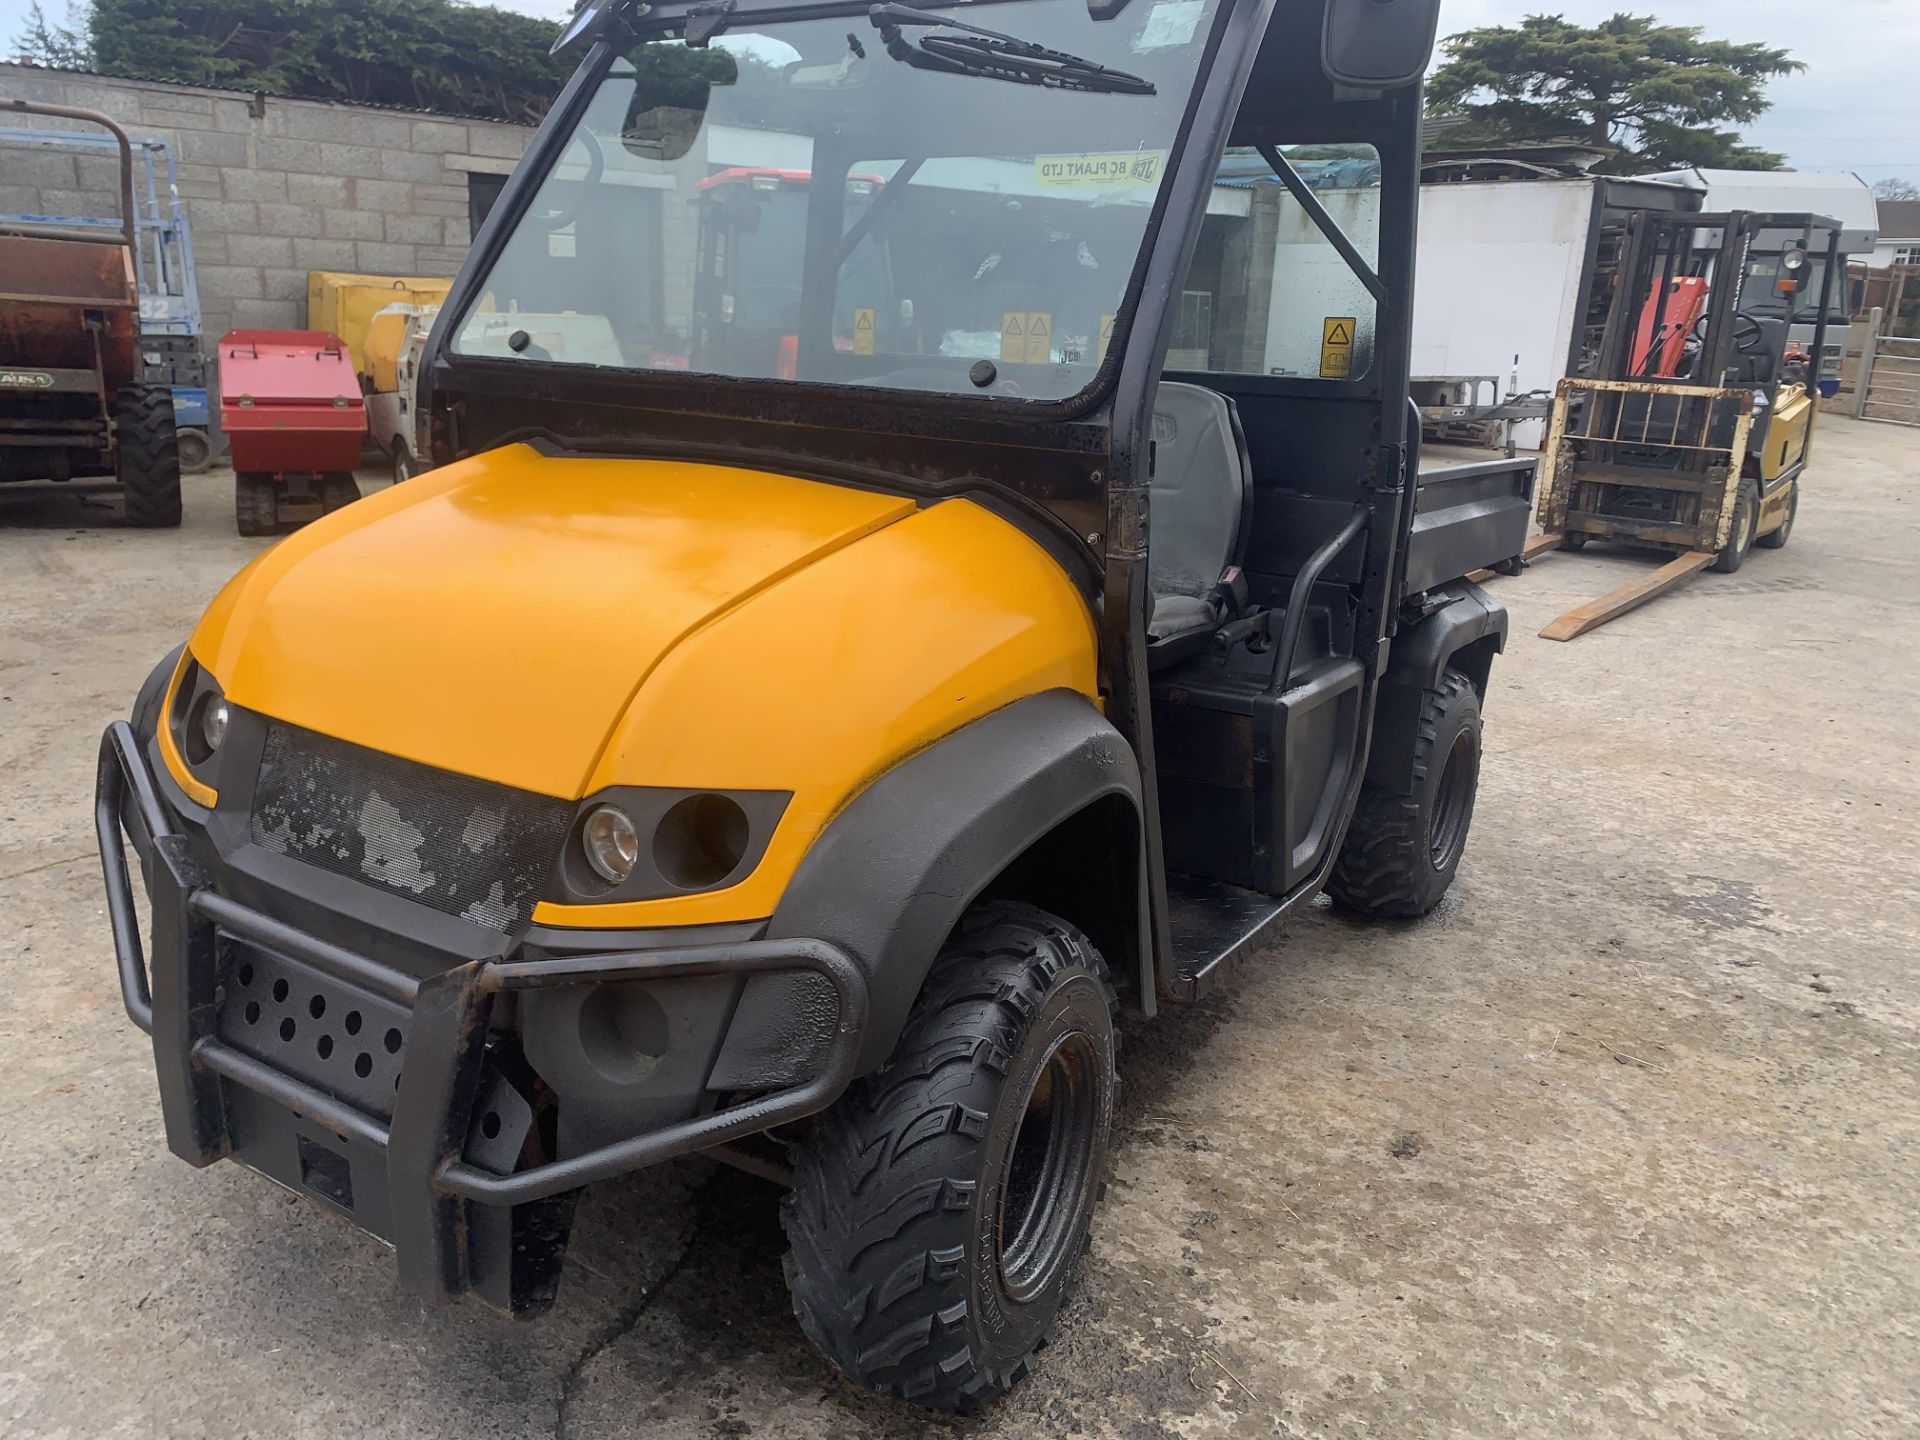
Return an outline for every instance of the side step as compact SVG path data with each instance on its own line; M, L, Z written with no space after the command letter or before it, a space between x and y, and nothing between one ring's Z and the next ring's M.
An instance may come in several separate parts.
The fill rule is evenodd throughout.
M1266 936L1288 907L1268 894L1218 882L1177 874L1168 875L1169 922L1174 955L1180 958L1175 997L1182 1000L1197 1000L1227 976L1234 961Z
M1558 641L1568 641L1592 630L1654 598L1716 560L1712 551L1693 550L1684 553L1657 570L1562 615L1538 632L1542 638Z

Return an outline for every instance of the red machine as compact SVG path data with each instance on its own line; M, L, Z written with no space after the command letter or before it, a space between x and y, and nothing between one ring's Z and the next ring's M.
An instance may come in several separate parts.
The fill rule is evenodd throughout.
M1638 378L1673 377L1679 374L1686 340L1703 313L1707 298L1708 282L1704 277L1682 276L1667 282L1663 309L1660 288L1657 284L1640 311L1633 353L1635 358L1634 375Z
M236 475L236 521L240 535L276 534L283 522L301 523L357 500L360 494L353 474L368 427L362 391L345 344L334 335L315 331L236 329L223 336L217 349L222 425L228 438Z

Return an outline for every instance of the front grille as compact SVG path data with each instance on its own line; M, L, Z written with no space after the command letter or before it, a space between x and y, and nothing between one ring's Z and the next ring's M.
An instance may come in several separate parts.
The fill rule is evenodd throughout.
M268 850L354 880L376 884L435 910L503 931L528 918L562 846L573 808L570 803L425 766L279 722L270 722L254 791L250 825L252 841Z

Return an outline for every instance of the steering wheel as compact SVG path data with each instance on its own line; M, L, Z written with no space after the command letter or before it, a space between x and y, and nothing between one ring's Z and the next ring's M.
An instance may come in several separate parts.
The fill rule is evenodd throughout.
M572 204L554 210L544 211L529 208L524 218L525 222L542 231L560 230L574 221L590 187L599 181L605 169L605 153L599 141L590 130L583 128L575 132L575 138L583 143L588 152L586 173L576 182L570 182L574 187Z
M1735 311L1732 335L1732 344L1734 349L1745 355L1752 356L1760 354L1765 343L1765 331L1758 321L1744 312Z

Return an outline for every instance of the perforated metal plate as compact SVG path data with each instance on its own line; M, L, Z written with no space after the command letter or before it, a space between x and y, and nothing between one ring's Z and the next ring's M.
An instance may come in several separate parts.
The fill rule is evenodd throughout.
M372 994L341 983L308 966L223 935L220 939L224 994L218 1020L219 1038L280 1071L298 1078L372 1115L389 1119L404 1057L410 1017L406 1010Z
M403 760L294 726L270 723L253 796L250 836L263 848L355 880L378 885L433 909L502 931L527 920L564 841L572 804Z

